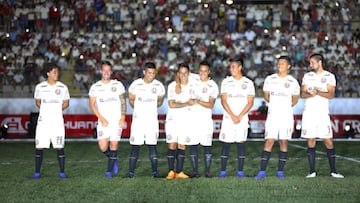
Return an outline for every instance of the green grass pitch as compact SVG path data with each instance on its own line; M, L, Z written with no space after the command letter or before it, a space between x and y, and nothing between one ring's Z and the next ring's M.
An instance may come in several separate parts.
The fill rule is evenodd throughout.
M66 159L66 172L69 178L64 180L58 178L58 167L55 150L49 149L44 151L44 158L41 170L42 178L38 180L28 180L34 171L34 142L22 142L0 141L0 196L1 202L205 202L336 202L360 202L360 141L335 141L337 157L336 163L338 172L345 174L345 179L336 179L329 177L329 167L324 147L322 142L318 142L316 165L319 176L312 179L305 178L308 172L308 166L305 141L290 141L289 150L289 157L284 170L286 178L281 180L275 176L277 168L278 156L278 143L274 145L272 155L267 168L267 178L262 180L256 180L252 177L258 172L260 164L260 155L263 148L263 141L247 141L246 146L246 158L244 171L249 177L245 179L236 178L237 165L236 152L236 145L232 144L227 169L228 177L221 179L217 178L220 168L220 160L221 142L215 141L212 149L213 157L211 173L216 177L210 179L203 176L196 179L179 179L171 180L150 178L151 173L146 146L141 147L141 151L134 178L130 179L123 178L128 169L128 159L130 151L130 144L126 141L119 142L120 173L112 179L105 179L104 174L106 169L107 159L99 150L96 142L72 142L67 140L65 147ZM158 145L159 161L159 171L164 177L168 169L166 156L167 146L162 140ZM190 161L187 150L184 169L187 174L191 172ZM202 148L200 147L199 163L201 175L203 175L203 169Z

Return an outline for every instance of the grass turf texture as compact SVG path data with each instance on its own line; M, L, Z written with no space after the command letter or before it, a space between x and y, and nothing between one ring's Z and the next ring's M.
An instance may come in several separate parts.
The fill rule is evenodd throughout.
M318 177L311 179L304 178L308 172L308 164L304 141L296 142L290 142L289 151L289 157L284 170L286 178L280 181L276 176L278 157L278 144L274 145L272 155L267 168L267 179L257 180L253 178L259 170L260 162L260 156L263 146L263 141L248 141L246 145L247 151L244 171L250 178L240 179L236 177L237 166L236 151L236 144L232 145L228 162L227 171L228 176L222 179L215 177L210 179L203 177L203 167L202 148L199 146L199 170L202 176L196 179L168 180L164 178L158 179L151 178L150 164L147 153L147 147L142 147L134 179L121 178L127 173L130 148L129 142L120 142L119 146L120 170L119 175L110 180L104 177L107 163L107 159L99 150L96 142L67 142L65 147L66 159L66 172L69 178L65 180L58 178L59 171L56 156L56 152L52 149L45 150L43 164L41 170L42 179L36 180L28 180L34 171L34 144L27 142L0 142L0 198L2 202L158 202L275 202L360 202L360 171L359 142L347 142L339 141L335 142L336 151L338 156L336 163L339 172L345 175L345 179L336 179L329 177L329 171L328 162L322 142L318 142L316 164L318 173ZM165 177L168 168L166 156L167 146L165 142L160 142L158 146L159 160L159 172ZM216 141L212 149L213 154L212 175L217 176L220 169L220 159L221 143ZM187 174L191 172L189 153L187 150L184 169Z

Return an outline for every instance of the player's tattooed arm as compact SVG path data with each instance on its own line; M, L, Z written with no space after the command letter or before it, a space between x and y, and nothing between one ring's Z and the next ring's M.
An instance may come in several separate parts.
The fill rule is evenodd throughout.
M332 99L334 97L335 93L335 86L329 85L327 85L327 90L326 92L322 90L320 90L316 88L315 88L317 92L317 96L318 95L325 98L330 99Z
M121 115L120 124L119 122L120 127L123 127L125 123L126 111L127 111L126 108L126 103L125 94L121 94L120 96L121 110Z
M195 100L195 104L196 103L206 108L212 109L214 106L216 99L217 98L209 97L209 101L205 102L207 101L198 100Z
M157 103L157 107L160 107L163 103L165 95L161 95L163 96L158 96Z
M189 105L188 102L183 103L179 102L177 102L174 100L168 100L168 104L169 108L180 108L185 107Z
M133 94L129 93L128 97L129 99L129 103L134 109L134 105L136 96Z
M306 85L302 85L301 87L301 91L300 96L302 98L308 98L312 97L316 95L316 90L313 88L311 88Z

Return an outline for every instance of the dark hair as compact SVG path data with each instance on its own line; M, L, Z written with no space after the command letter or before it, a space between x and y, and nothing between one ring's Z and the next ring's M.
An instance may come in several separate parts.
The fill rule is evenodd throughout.
M206 66L210 67L210 63L206 61L201 61L199 64L199 66Z
M155 63L151 62L146 62L144 65L144 70L149 69L156 69L156 67Z
M290 66L291 64L291 62L289 57L285 55L283 55L279 57L278 60L278 61L282 59L282 60L286 60Z
M243 59L241 57L237 56L238 57L234 57L229 60L231 62L236 62L240 65L243 66Z
M112 70L112 66L111 62L106 60L107 61L102 61L101 64L101 69L103 65L107 65L111 67Z
M313 53L315 54L310 55L309 59L313 58L317 61L320 61L320 59L323 63L324 61L324 59L322 55L318 53Z
M185 68L189 71L190 71L189 65L185 63L182 63L178 64L178 69L177 69L179 72L180 68L184 67Z
M48 73L54 69L59 69L59 67L54 63L48 63L44 64L42 72L43 77L47 79L48 78L47 73Z

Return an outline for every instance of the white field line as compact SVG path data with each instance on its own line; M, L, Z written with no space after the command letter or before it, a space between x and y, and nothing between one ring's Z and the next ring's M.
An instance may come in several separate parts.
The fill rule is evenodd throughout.
M339 158L350 161L358 163L360 163L360 160L349 157L342 156L338 155L335 156L338 158ZM301 145L293 144L289 143L289 147L290 146L301 149L307 150L307 147L299 146ZM321 154L326 155L326 152L318 151L315 152Z
M8 139L0 140L0 143L25 142L34 142L34 138L27 138L25 139ZM71 139L66 139L66 142L97 142L97 139L91 138L69 138ZM104 162L107 160L104 156L104 159L98 160L79 160L75 161L69 160L65 161L68 163L95 163ZM358 163L360 163L360 160L348 157L337 155L335 156L338 158ZM334 142L338 141L355 142L359 142L360 140L360 139L334 139ZM306 150L307 148L300 145L289 143L289 146L293 146L292 147ZM253 139L249 139L246 141L264 141L264 139L262 138L257 138ZM301 141L303 142L307 140L302 139L293 139L289 142L297 142ZM16 162L0 162L0 165L6 165L13 164ZM161 162L167 162L167 158L159 158L158 161ZM128 142L129 140L128 138L124 138L120 140L122 141L120 142ZM48 161L45 163L52 164L57 164L57 161L51 162L53 161ZM326 155L326 152L316 151L316 153ZM220 158L217 158L213 157L212 161L220 161ZM139 159L137 160L141 162L144 161L149 161L149 160L145 158L146 159ZM165 138L161 138L158 142L165 142ZM234 158L229 157L229 160L236 160L236 154ZM128 157L120 157L120 159L125 160L123 159L128 160ZM278 159L274 157L273 157L269 161L276 160ZM260 157L257 158L253 158L253 160L260 160ZM289 159L303 159L301 158L293 158L289 157ZM19 164L27 164L27 161L24 162ZM216 143L219 139L213 139ZM199 161L201 161L203 157L199 157ZM317 157L317 159L322 159L321 157ZM28 161L33 162L33 159ZM260 156L260 152L259 155Z

